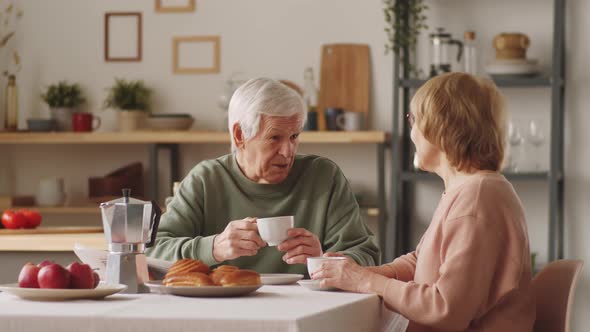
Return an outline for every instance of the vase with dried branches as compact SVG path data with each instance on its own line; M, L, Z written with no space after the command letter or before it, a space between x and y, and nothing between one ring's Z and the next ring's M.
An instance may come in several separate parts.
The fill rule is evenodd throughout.
M22 68L20 56L17 50L13 48L9 63L4 67L3 74L7 80L4 99L4 113L5 111L4 127L8 130L17 130L18 126L18 92L16 82L16 76ZM23 12L15 8L13 4L8 4L0 14L0 22L2 22L2 28L0 31L0 52L8 47L9 43L14 37L16 33L16 23L23 16Z

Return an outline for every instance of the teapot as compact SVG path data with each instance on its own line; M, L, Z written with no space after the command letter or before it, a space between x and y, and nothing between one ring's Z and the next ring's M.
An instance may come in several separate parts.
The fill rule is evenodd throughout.
M458 63L461 59L463 48L463 43L459 40L453 39L450 33L445 32L443 28L437 28L437 32L430 34L431 54L430 76L432 77L442 73L451 71L451 66L449 58L449 50L451 46L457 46L458 48L457 59Z

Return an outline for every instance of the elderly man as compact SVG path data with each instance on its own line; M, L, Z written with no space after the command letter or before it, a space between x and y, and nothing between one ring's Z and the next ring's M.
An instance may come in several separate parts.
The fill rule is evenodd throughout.
M361 219L358 205L346 179L338 166L326 158L310 155L296 155L300 133L306 120L306 106L301 97L293 90L274 80L260 78L250 80L235 91L229 106L229 125L232 153L213 160L203 161L193 168L182 182L161 221L155 246L147 251L149 256L169 260L196 258L210 265L225 263L255 270L261 273L306 273L306 257L320 256L325 252L339 252L350 257L363 266L379 264L379 252L372 235ZM288 231L289 238L276 247L269 247L258 235L256 218L293 215L296 226Z

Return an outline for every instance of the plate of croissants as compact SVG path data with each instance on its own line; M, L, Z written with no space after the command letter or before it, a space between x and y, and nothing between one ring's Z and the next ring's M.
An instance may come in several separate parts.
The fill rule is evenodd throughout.
M146 282L146 284L152 292L163 294L169 294L182 296L199 297L225 297L242 296L253 292L262 286L260 274L255 271L249 270L243 270L231 265L221 265L213 270L206 264L199 260L193 259L182 259L175 262L168 270L163 280Z

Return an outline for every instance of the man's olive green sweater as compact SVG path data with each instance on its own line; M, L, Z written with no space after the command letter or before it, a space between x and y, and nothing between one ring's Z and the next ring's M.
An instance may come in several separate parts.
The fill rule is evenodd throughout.
M173 261L183 258L197 258L209 265L220 264L213 257L212 250L215 236L223 231L229 222L249 217L265 217L293 215L296 228L305 228L318 236L324 252L341 252L351 257L362 266L379 264L379 250L374 237L362 220L358 205L347 180L336 164L326 158L310 155L297 155L288 177L281 184L258 184L245 177L238 165L234 155L226 155L216 159L204 161L195 166L183 181L162 216L155 246L147 250L148 256ZM238 258L224 263L255 270L261 273L306 273L306 266L302 264L289 265L282 260L283 253L273 246L261 248L255 256Z

